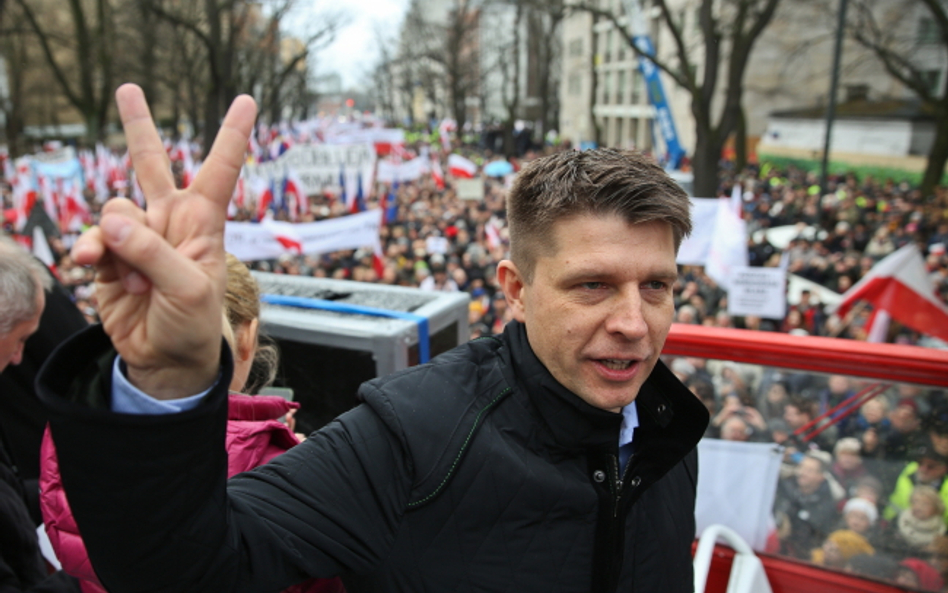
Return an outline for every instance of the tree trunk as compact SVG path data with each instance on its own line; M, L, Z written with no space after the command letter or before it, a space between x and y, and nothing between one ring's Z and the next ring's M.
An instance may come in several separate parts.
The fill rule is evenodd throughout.
M224 90L213 83L207 94L204 106L204 120L202 128L202 135L204 144L209 151L218 132L223 113L223 107L224 103L223 98Z
M932 147L929 152L926 167L920 188L923 196L932 196L936 187L940 184L945 173L945 168L948 161L948 113L943 112L947 110L943 108L936 111L936 132Z
M718 183L718 166L723 144L711 130L703 130L699 127L697 131L696 145L692 161L694 180L694 197L709 198L717 197Z
M746 115L742 107L738 116L736 130L734 136L735 162L735 172L739 172L745 169L748 163L747 144Z

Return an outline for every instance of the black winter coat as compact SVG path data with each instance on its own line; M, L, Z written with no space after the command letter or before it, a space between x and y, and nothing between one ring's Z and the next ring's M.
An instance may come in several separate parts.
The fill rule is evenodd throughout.
M523 325L511 323L502 338L482 339L459 347L426 364L368 382L360 390L362 403L271 463L225 482L223 439L230 354L224 349L222 381L197 409L170 416L124 416L94 408L108 405L110 355L108 338L97 328L79 335L56 354L40 376L40 395L50 407L52 431L60 456L63 481L94 567L109 591L276 591L307 577L341 575L349 591L501 591L520 592L657 591L669 593L692 591L691 545L695 536L694 503L697 474L696 445L709 421L705 407L660 363L639 394L635 453L622 477L618 476L617 447L621 415L591 407L557 383L530 350Z
M60 572L50 575L40 552L35 523L31 517L25 499L24 487L17 470L0 438L0 593L80 593L78 581Z

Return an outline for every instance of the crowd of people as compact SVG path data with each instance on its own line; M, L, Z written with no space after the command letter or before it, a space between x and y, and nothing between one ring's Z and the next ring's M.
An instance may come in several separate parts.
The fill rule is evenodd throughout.
M777 527L769 549L805 560L932 591L948 583L948 399L943 392L902 385L868 401L848 416L836 418L811 440L793 434L865 387L845 376L820 377L689 358L669 359L672 369L706 405L713 416L706 437L740 441L774 442L787 447L775 508ZM790 272L841 294L855 284L882 258L912 241L919 246L940 298L948 302L948 190L939 187L934 196L923 196L914 186L846 175L831 179L830 194L822 195L813 174L798 169L778 169L764 164L736 172L722 167L720 195L728 195L736 182L743 187L744 216L750 235L748 249L750 265L775 266L784 258ZM462 200L450 183L442 189L431 176L391 188L380 186L366 197L368 208L381 207L381 196L390 192L389 213L381 230L382 264L379 268L372 248L322 254L292 255L249 263L253 269L267 272L402 285L428 290L468 292L471 298L469 317L471 337L499 334L511 317L495 274L497 263L508 255L504 178L486 178L483 200ZM843 320L827 314L816 293L805 290L783 319L733 318L727 313L727 293L698 266L682 266L675 289L676 322L866 340L868 309L859 309ZM96 303L90 270L72 264L68 253L71 237L50 237L59 277L88 321L96 320ZM349 209L331 194L310 195L307 222L346 215ZM802 232L782 250L767 240L768 228L798 224ZM895 324L889 341L918 344L924 336ZM236 211L234 220L251 220L252 211ZM471 156L487 163L493 156L482 152ZM94 215L102 205L91 201ZM1 188L6 201L10 188Z
M948 303L948 190L939 187L934 196L924 196L909 184L846 176L830 177L830 194L821 194L813 173L797 169L777 169L766 164L731 173L723 166L719 194L728 195L735 183L743 188L744 217L748 228L748 259L751 266L776 266L783 259L789 273L843 295L883 258L911 241L918 245L940 298ZM485 177L484 200L460 200L451 182L441 188L430 174L417 180L391 186L381 184L366 196L367 208L385 206L388 214L381 230L382 266L373 261L372 247L324 254L288 255L272 260L250 262L254 269L279 273L327 277L419 287L432 290L465 291L471 295L471 332L473 336L497 333L503 326L505 311L492 271L506 253L505 179ZM871 307L858 307L841 319L827 314L818 292L804 290L798 301L790 303L784 319L732 318L727 311L727 293L699 266L682 266L680 278L675 288L678 322L839 337L866 340ZM67 252L72 236L50 237L63 282L73 287L78 305L87 315L92 313L91 272L72 265ZM301 223L347 215L349 207L330 193L309 196L309 208ZM768 240L767 229L797 224L801 232L781 249ZM894 323L887 341L931 345L922 334ZM253 220L257 212L253 207L235 210L233 220ZM485 164L495 157L488 152L467 152L473 160ZM568 149L568 144L525 154L524 162L548 151ZM94 220L102 205L93 199L89 200ZM10 188L0 188L7 202ZM515 170L521 163L512 158Z
M713 417L705 437L734 441L776 443L785 447L774 511L777 526L768 544L769 551L930 591L942 591L948 579L948 538L946 532L948 501L948 398L943 391L906 384L896 385L867 400L860 398L873 383L841 375L822 376L681 357L670 362L674 371L708 407Z

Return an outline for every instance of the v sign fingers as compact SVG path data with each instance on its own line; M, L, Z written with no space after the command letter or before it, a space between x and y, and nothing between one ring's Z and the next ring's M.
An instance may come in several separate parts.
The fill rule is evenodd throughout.
M104 211L101 228L80 241L84 255L99 270L100 316L106 331L126 365L130 382L147 393L161 399L176 399L202 391L217 380L221 341L221 311L225 281L223 238L227 204L243 161L245 148L255 117L255 105L250 97L239 98L229 111L220 135L201 173L201 182L180 190L175 188L165 152L140 88L124 84L116 94L131 156L148 204L144 212L130 203L117 202Z
M154 123L142 89L134 84L124 84L116 92L116 101L126 138L132 163L145 196L151 202L169 194L176 189L170 167L170 162Z

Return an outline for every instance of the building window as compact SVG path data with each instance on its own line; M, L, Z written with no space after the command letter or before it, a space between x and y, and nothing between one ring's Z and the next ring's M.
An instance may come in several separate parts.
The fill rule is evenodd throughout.
M580 74L570 74L568 81L568 94L571 96L577 96L581 94L582 84L582 80Z
M618 71L617 76L616 103L620 105L624 104L625 100L625 96L626 78L627 73L625 69L623 69Z
M570 41L569 46L569 55L573 57L577 57L582 56L583 48L583 40L580 36Z
M923 17L919 20L918 35L918 44L934 44L939 43L940 37L940 33L939 28L934 19Z
M617 118L616 121L615 148L623 148L625 145L625 141L623 136L624 132L624 126L625 118Z
M609 104L611 99L612 91L612 71L606 71L603 77L603 92L602 99L601 103L605 105Z
M642 77L639 71L635 70L632 74L631 94L630 103L634 105L640 104L642 101Z
M613 45L614 29L609 29L606 35L604 58L605 63L609 63L611 60Z

